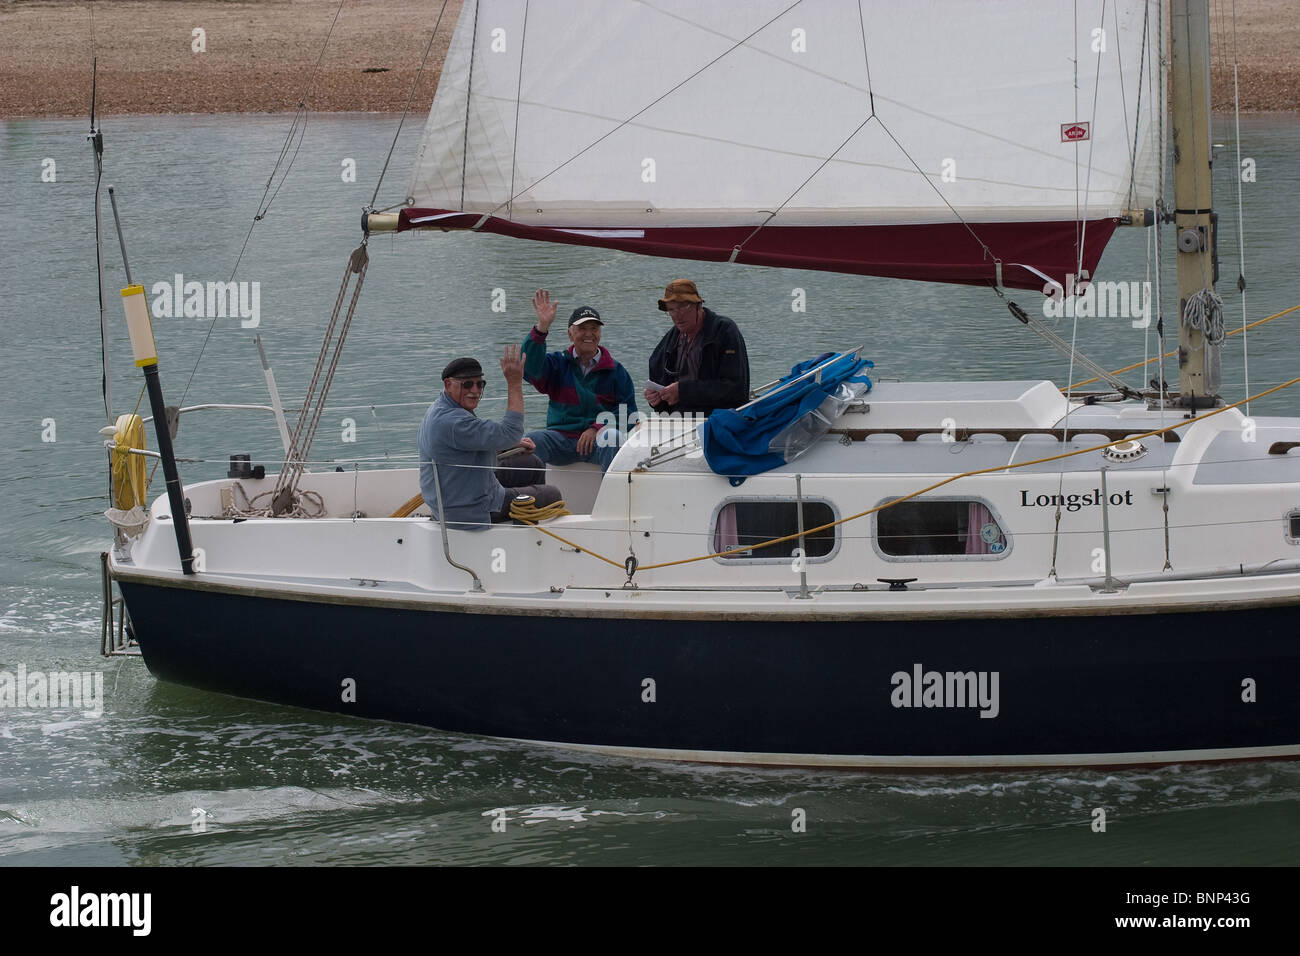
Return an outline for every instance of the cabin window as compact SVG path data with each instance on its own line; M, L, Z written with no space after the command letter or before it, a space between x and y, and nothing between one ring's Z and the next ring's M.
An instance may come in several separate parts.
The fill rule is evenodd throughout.
M1293 511L1287 515L1288 529L1288 541L1292 544L1300 544L1300 511Z
M748 499L726 501L717 511L714 522L713 547L714 552L728 552L718 560L756 562L789 562L799 544L798 538L755 550L753 546L765 541L798 533L798 502L793 499ZM804 535L805 556L810 559L828 559L836 547L836 528L830 528ZM829 502L804 499L802 504L804 529L812 529L836 520L835 512Z
M905 501L877 512L875 518L877 547L884 556L896 558L941 557L996 557L1006 553L1008 546L1006 536L997 519L984 502L970 499L924 499Z

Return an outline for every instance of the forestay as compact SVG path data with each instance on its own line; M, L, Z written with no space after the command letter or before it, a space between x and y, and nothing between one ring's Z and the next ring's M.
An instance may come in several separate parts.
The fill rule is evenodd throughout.
M1152 206L1154 147L1149 109L1150 61L1158 33L1155 0L1084 0L1072 5L1025 0L919 2L622 0L466 0L427 124L400 227L473 228L529 238L622 248L649 254L980 284L995 281L1000 263L1004 285L1041 289L1044 280L1025 264L1059 280L1078 267L1079 223L1087 222L1083 265L1091 270L1123 211Z

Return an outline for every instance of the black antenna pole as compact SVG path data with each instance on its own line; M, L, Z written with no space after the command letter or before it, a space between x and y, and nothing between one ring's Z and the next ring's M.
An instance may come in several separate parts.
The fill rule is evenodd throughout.
M143 287L132 283L114 189L111 184L108 188L126 272L127 286L123 290L123 298L136 363L144 372L166 484L175 534L183 573L189 575L194 573L194 557L183 492L176 463L158 371L158 361Z

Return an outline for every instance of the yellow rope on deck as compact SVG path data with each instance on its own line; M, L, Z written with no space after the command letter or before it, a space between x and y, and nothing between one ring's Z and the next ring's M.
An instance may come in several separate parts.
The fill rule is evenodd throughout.
M540 509L531 503L521 504L512 501L510 509L510 517L530 523L572 514L565 506L565 502L561 500ZM421 492L417 493L392 514L391 518L404 518L409 516L425 503Z
M512 500L509 511L510 517L530 524L553 518L572 514L566 507L563 499L541 508L537 507L531 498L526 501Z

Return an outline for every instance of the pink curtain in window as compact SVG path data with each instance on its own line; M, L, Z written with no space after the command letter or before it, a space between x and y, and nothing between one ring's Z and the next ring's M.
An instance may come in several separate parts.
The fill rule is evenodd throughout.
M979 555L992 553L988 544L984 541L981 535L981 530L986 524L993 523L993 517L985 505L977 501L971 501L968 505L968 525L965 546L965 555Z
M737 547L739 543L734 502L725 506L719 513L715 531L714 552L722 552Z

